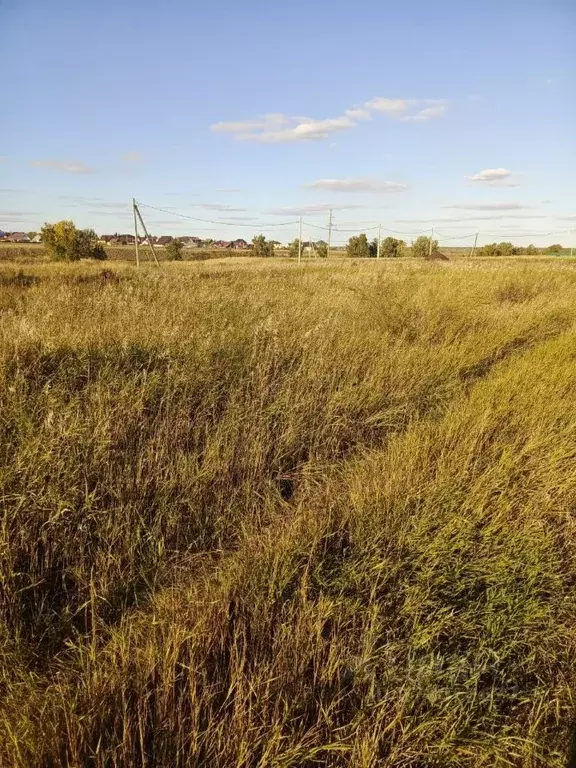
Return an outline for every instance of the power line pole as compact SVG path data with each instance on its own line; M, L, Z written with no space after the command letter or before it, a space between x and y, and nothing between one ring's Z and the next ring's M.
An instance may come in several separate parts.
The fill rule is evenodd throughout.
M473 257L475 253L476 247L477 247L478 233L476 233L475 236L474 244L472 250L471 256Z
M428 252L429 258L430 258L432 254L432 247L434 235L434 229L432 226L431 235L429 239L429 254Z
M152 251L155 262L158 267L159 263L156 252L149 234L136 202L134 200L134 209L142 226L146 236L149 245Z
M134 197L132 202L133 208L134 226L135 236L135 246L136 264L138 270L140 265L139 254L139 239L137 222L136 203Z
M378 259L380 258L381 248L381 225L379 225L378 228L378 236L377 249L377 253L376 258Z
M331 245L332 222L332 209L330 209L329 213L328 234L328 240L327 255L328 259L330 257Z
M302 248L302 217L300 217L299 222L299 239L298 258L298 262L299 266L301 264Z

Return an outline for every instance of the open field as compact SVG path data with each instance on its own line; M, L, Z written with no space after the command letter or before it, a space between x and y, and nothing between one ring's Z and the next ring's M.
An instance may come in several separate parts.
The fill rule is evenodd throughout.
M228 258L220 262L176 263L136 270L129 263L0 265L0 554L0 766L19 768L221 767L226 768L564 766L576 710L576 261L561 259L474 260L435 264L406 260L296 264Z

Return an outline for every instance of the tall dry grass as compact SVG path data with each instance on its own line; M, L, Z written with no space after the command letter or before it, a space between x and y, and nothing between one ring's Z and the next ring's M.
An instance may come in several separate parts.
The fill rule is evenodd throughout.
M573 714L576 599L573 514L576 498L576 271L555 262L528 266L351 264L314 266L174 264L137 274L130 266L38 265L23 276L6 265L0 274L0 430L2 515L0 533L0 760L9 766L563 766Z

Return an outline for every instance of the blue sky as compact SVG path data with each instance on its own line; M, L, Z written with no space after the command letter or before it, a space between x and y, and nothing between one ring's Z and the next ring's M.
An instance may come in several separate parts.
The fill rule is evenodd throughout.
M405 240L434 226L442 242L480 232L480 242L508 239L522 243L575 242L569 230L576 227L576 7L571 0L486 0L482 3L411 0L403 2L211 2L104 0L89 3L58 0L0 0L0 69L4 74L0 144L0 229L36 230L46 221L68 218L103 233L131 230L131 197L171 213L141 208L154 233L250 238L259 230L284 241L298 235L297 219L303 216L305 238L321 235L332 207L336 242L381 223L383 234L406 231ZM207 220L203 222L178 218L175 213Z

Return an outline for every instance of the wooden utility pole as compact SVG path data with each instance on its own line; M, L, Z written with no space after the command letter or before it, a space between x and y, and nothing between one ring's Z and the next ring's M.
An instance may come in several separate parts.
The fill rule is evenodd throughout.
M139 254L139 239L137 222L136 203L134 197L132 202L133 208L134 226L135 236L135 246L136 264L138 270L140 265Z
M476 233L474 243L472 250L471 256L473 257L474 256L477 244L478 237L478 233Z
M137 216L141 224L146 235L146 238L151 249L156 265L159 266L159 263L155 249L145 224L138 207L134 200L134 209Z
M328 259L330 256L331 248L331 244L332 222L332 209L330 209L329 213L328 234L328 238L327 255Z

